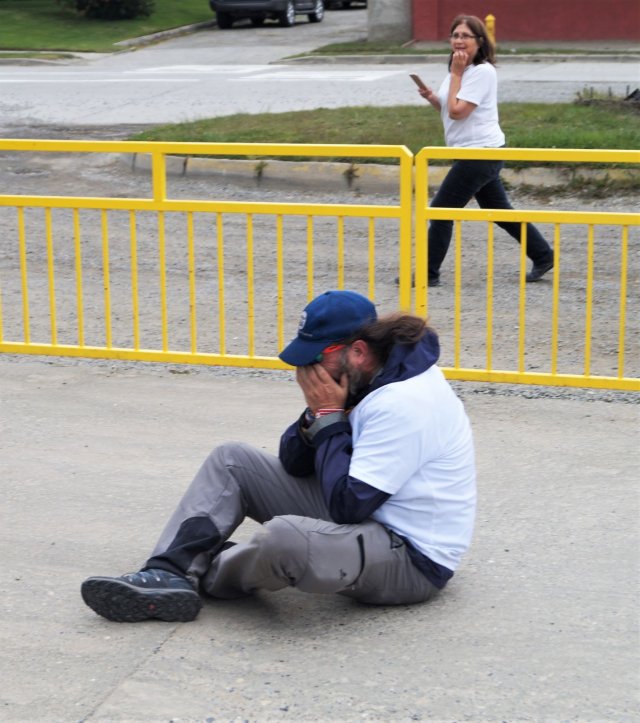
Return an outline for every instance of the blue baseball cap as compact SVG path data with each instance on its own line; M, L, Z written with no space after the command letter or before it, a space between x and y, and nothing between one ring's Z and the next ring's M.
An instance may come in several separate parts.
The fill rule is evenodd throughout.
M310 302L303 311L299 323L297 337L291 341L278 356L282 361L293 366L304 366L314 363L323 349L330 345L352 336L367 323L376 320L377 316L374 304L367 298L355 292L342 290L334 290L325 292Z

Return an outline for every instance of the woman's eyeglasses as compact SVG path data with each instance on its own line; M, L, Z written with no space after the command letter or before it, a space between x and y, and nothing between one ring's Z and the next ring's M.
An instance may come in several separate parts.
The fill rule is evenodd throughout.
M315 362L318 363L322 362L324 356L332 352L340 350L346 347L346 344L334 344L328 346L321 352L315 357Z
M465 33L454 33L449 36L449 38L455 40L469 40L475 38L479 37L478 36Z

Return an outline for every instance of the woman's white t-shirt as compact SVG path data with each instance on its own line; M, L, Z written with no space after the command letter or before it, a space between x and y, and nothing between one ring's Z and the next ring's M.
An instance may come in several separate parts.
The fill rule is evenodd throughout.
M506 140L499 124L497 93L497 72L491 63L482 63L478 65L469 65L462 74L461 87L456 97L461 100L472 103L477 106L471 114L462 120L454 120L449 117L447 106L451 75L447 75L437 93L441 106L441 115L444 127L446 145L450 147L502 147Z

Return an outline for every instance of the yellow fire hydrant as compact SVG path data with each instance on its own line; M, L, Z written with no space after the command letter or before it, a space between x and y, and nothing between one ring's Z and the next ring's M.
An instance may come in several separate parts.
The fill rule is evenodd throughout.
M495 32L495 16L490 14L485 17L485 24L487 29L488 35L494 45L495 45L496 41Z

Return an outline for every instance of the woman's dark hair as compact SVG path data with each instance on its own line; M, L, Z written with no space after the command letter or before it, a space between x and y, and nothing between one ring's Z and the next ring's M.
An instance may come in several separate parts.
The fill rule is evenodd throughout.
M430 330L425 319L412 315L398 312L380 318L365 325L352 337L345 342L351 343L357 340L362 340L366 342L381 364L386 363L392 347L397 344L414 345Z
M496 65L495 46L488 34L487 28L481 19L472 15L457 15L452 22L449 34L453 34L458 26L465 23L476 37L478 44L478 50L473 60L473 65L478 65L484 62ZM449 69L451 66L451 62L453 54L452 52L449 58Z

